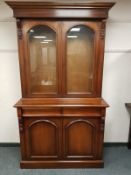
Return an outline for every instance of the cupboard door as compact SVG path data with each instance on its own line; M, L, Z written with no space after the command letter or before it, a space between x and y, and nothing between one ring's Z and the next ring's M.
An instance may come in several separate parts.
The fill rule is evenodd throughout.
M99 122L95 119L85 119L79 118L81 119L65 119L63 128L64 130L64 146L65 158L70 159L95 159L97 155L98 139L98 128Z
M56 159L60 158L61 150L60 144L61 136L61 121L56 119L44 119L46 118L27 119L26 117L25 122L25 134L26 142L27 158L30 159Z
M24 34L25 40L26 60L28 66L27 67L26 73L27 81L28 96L50 96L59 94L60 89L59 82L59 66L60 68L59 61L59 49L58 51L59 45L59 41L60 35L59 30L59 23L55 22L46 22L38 21L36 22L32 21L30 22L24 23L24 29L25 33Z
M95 95L96 91L96 82L97 84L96 77L97 73L96 58L98 43L98 32L99 26L97 23L89 22L66 22L64 23L63 24L63 38L64 36L66 42L64 48L64 56L65 54L64 61L65 65L64 76L65 76L64 93L69 96L75 95L80 96L91 96Z

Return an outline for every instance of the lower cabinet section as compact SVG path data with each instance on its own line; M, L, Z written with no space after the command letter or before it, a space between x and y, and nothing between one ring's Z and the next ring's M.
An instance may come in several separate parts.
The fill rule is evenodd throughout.
M31 117L25 116L27 117L22 117L23 123L23 131L20 130L21 140L21 147L23 155L21 163L21 168L46 168L51 167L49 168L62 167L102 167L103 165L102 157L103 137L103 131L101 131L101 117L46 117L42 117L35 116Z
M19 101L16 106L17 108L19 125L20 137L21 151L22 159L20 164L22 168L67 168L98 167L103 167L103 144L104 130L105 112L107 105L103 100L99 99L93 103L90 98L88 102L85 98L82 104L76 101L74 105L74 99L69 100L67 99L62 103L63 98L54 105L54 101L49 104L49 102L45 105L46 101L41 101L38 103L37 99L32 99L31 104L27 99Z

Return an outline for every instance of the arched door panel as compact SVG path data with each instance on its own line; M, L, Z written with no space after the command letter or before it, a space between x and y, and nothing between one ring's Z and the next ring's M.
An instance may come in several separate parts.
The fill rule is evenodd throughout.
M94 119L77 119L73 118L75 119L65 119L64 122L64 146L65 158L70 159L94 159L97 155L97 143L98 135L97 137L98 127L98 122Z
M52 119L26 119L25 122L25 129L26 127L25 135L27 143L27 147L26 148L28 153L27 157L30 159L52 159L58 159L60 156L60 147L61 149L60 142L61 128L60 121L56 119L50 120Z
M55 22L46 22L40 21L34 22L36 21L30 21L30 24L28 21L28 25L25 21L23 29L24 33L24 40L26 55L25 61L28 66L26 66L26 89L28 96L41 97L55 96L59 94L60 92L60 86L58 85L60 81L59 79L59 75L58 70L60 66L59 63L59 56L60 56L59 52L60 36L61 38L59 31L59 23Z
M65 41L64 46L64 57L63 61L65 66L64 70L65 80L64 89L65 96L83 96L92 97L96 95L97 83L97 65L96 67L97 62L96 55L98 51L98 47L99 27L99 23L87 22L74 22L70 21L72 22L65 22L63 25L63 40Z

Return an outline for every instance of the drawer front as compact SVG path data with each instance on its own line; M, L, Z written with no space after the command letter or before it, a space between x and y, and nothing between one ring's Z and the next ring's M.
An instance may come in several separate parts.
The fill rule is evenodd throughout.
M87 108L79 107L75 107L73 108L64 108L63 111L63 115L66 116L101 116L102 114L102 110L99 108Z
M23 110L22 108L22 114L24 117L28 116L28 117L32 116L31 117L35 116L33 117L40 116L49 116L47 117L54 116L61 116L62 112L62 109L60 108L44 108L38 109L40 108L35 109L31 109L27 108L29 109L24 108Z
M61 117L64 116L68 117L73 116L92 116L97 117L106 115L105 114L105 109L99 108L92 108L76 107L62 107L64 108L60 107L62 108L35 108L37 109L23 108L22 110L22 114L24 117L28 116L26 117L41 116L48 116L48 117L52 116L56 117L55 116Z

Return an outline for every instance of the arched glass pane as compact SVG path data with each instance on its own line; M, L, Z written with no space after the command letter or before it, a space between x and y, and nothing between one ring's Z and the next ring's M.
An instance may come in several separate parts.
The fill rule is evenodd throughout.
M67 93L71 94L76 93L84 94L88 94L92 92L93 88L93 72L94 52L94 32L89 28L83 25L79 25L70 29L67 34Z
M56 93L57 89L56 84L57 80L56 79L56 35L54 31L47 26L36 26L31 29L30 29L28 33L29 41L30 62L31 77L30 84L31 89L31 93L36 93L49 94Z

